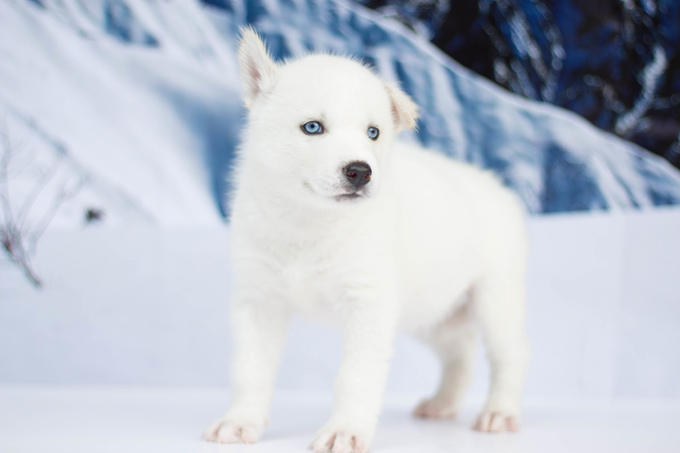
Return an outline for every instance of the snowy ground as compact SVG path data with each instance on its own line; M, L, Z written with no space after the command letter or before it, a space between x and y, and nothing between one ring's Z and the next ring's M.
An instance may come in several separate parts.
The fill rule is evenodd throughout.
M417 134L409 137L457 159L470 161L497 172L509 186L517 191L533 213L590 210L614 210L680 203L680 173L663 160L630 143L596 129L580 117L557 108L519 98L463 68L409 30L349 1L226 2L223 8L207 8L195 0L167 2L132 0L52 1L0 0L0 134L8 135L22 156L11 161L11 204L18 205L40 181L40 169L61 161L60 171L52 185L46 186L29 217L36 220L50 204L50 198L67 181L87 181L68 206L57 213L53 226L79 228L86 208L103 209L107 225L218 226L226 210L227 169L232 161L244 115L234 47L241 27L250 24L264 35L276 59L299 56L312 49L352 55L372 64L385 78L397 80L422 108Z
M338 333L299 321L292 327L280 374L272 423L262 442L253 446L220 446L199 441L200 433L227 405L229 336L226 326L230 281L228 228L162 228L112 229L88 227L82 231L49 231L39 245L36 267L45 279L45 290L37 292L5 261L0 265L0 453L144 452L263 453L303 452L330 412L333 380L341 352ZM411 340L400 338L393 359L386 401L373 452L409 453L450 452L680 452L680 391L676 382L680 372L680 293L676 284L680 269L680 208L639 213L563 215L532 218L529 226L533 249L529 275L529 326L533 350L522 431L517 435L482 435L468 430L484 394L488 370L480 359L477 379L459 421L423 422L409 417L412 406L436 386L438 366L429 350Z
M230 344L227 322L230 293L229 232L227 228L164 228L112 229L88 227L82 231L49 231L39 245L36 268L45 281L45 290L35 291L9 263L0 261L0 382L47 383L74 385L135 385L197 387L223 387L228 385ZM529 275L529 328L533 352L526 393L531 397L651 397L680 398L680 292L677 284L680 273L680 208L652 210L644 213L560 215L532 218L529 225L532 248ZM297 320L291 328L278 382L281 389L330 392L340 357L340 336L336 331ZM392 393L429 393L436 386L438 366L431 352L412 339L399 338L387 390ZM481 362L472 395L483 396L488 371Z
M253 445L217 445L199 441L201 432L213 418L221 414L228 396L225 391L205 390L91 388L0 386L0 451L28 453L161 453L273 453L304 452L329 413L331 402L329 397L292 391L278 396L275 402L271 422L261 442ZM516 434L484 434L471 431L470 427L478 405L468 405L457 421L425 421L412 419L408 413L417 399L410 396L393 396L387 401L372 449L373 453L518 452L529 453L595 452L600 453L668 453L680 451L680 433L675 425L680 416L680 402L673 403L643 400L631 400L606 403L591 400L547 401L532 400L527 403L521 431Z

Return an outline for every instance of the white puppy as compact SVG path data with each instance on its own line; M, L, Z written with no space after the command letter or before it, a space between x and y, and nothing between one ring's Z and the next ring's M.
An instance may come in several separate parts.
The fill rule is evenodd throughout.
M438 392L417 407L414 414L424 417L454 417L471 379L478 327L486 344L492 372L489 397L474 427L481 431L516 430L528 350L525 328L525 272L527 249L523 212L514 194L500 184L491 174L427 151L395 142L399 130L416 127L417 107L397 86L383 81L367 67L351 59L328 55L311 55L283 64L274 63L254 30L244 30L238 55L249 114L237 165L231 218L235 277L231 320L234 339L233 398L229 410L204 433L206 441L255 443L267 423L278 364L289 320L294 313L338 325L343 332L343 357L336 381L333 413L310 447L316 452L367 452L375 430L396 333L407 332L431 345L443 362L443 375Z

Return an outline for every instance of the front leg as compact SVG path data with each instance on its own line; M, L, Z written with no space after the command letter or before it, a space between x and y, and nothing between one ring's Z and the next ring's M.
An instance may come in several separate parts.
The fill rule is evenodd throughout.
M262 283L260 283L247 292L241 291L237 293L231 310L231 326L233 335L232 386L232 400L229 408L225 415L214 422L203 434L204 440L222 443L253 443L260 438L268 421L278 365L284 343L289 316L283 303L274 296L262 293Z
M388 371L388 363L392 353L398 312L397 293L390 288L379 288L351 291L345 306L346 310L343 331L343 356L339 372L335 384L335 394L333 411L330 419L318 433L316 438L310 447L314 452L353 453L365 453L371 444L378 418Z

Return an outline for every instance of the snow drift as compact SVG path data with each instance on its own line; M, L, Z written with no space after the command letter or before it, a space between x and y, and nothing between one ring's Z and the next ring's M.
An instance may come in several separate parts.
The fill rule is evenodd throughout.
M423 109L417 133L406 136L448 155L492 169L522 197L531 213L589 210L613 210L680 203L680 173L663 160L630 143L595 128L577 116L555 107L518 98L467 70L401 26L355 4L342 1L242 1L68 0L0 0L0 114L11 139L48 159L63 156L65 177L84 178L88 183L59 215L54 225L72 226L82 222L82 211L91 205L104 211L109 224L154 223L161 225L218 224L226 213L225 194L228 187L228 167L234 153L243 116L234 50L240 27L250 24L263 34L276 58L294 57L313 50L360 56L388 79L397 80ZM20 188L13 196L24 197Z

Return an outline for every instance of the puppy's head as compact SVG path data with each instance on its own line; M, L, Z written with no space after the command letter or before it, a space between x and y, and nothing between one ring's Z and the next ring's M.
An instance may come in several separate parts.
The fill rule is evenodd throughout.
M275 184L279 193L326 206L345 206L377 195L389 150L395 136L402 128L415 129L418 112L415 103L394 84L384 82L367 67L352 59L324 54L311 55L283 64L277 64L269 56L264 44L252 29L248 28L243 31L240 44L239 59L245 102L250 111L244 152L254 154L243 158L253 158L268 169L267 173L271 179L262 184Z

